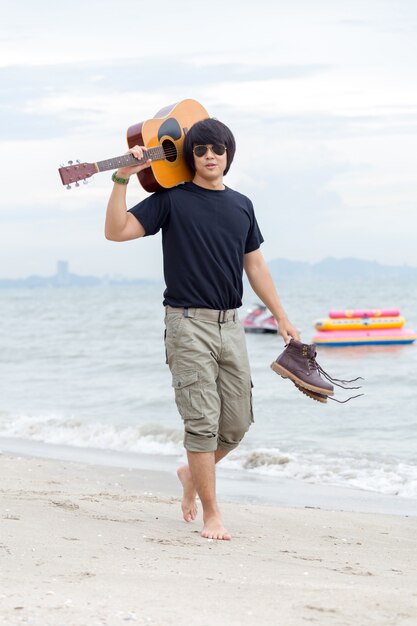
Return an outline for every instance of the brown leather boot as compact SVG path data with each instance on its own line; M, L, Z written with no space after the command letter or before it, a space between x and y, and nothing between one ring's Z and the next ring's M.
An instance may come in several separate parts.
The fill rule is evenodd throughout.
M316 354L315 344L308 345L296 340L292 339L275 361L271 364L271 368L282 377L291 379L297 386L318 394L326 396L330 396L334 394L334 386L321 378L320 373L321 368L315 360Z

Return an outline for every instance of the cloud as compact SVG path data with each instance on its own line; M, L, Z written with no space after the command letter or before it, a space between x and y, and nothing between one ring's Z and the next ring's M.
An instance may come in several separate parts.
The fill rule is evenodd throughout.
M0 127L0 139L45 138L63 136L75 126L80 127L89 123L103 110L103 103L109 104L110 99L128 98L143 91L157 93L169 91L191 91L227 80L233 82L247 81L297 79L326 71L326 67L321 65L247 65L232 63L225 63L210 65L200 65L187 61L162 58L154 58L151 62L140 59L114 63L88 63L6 67L0 68L0 110L3 121Z

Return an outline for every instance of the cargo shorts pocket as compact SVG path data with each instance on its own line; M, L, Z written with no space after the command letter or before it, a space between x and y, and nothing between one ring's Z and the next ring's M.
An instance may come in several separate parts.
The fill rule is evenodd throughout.
M200 384L198 371L186 370L172 375L172 385L175 391L175 398L178 409L181 416L184 420L202 417L202 401L201 384Z
M165 319L166 333L166 340L174 342L181 329L182 324L184 320L184 316L181 314L174 313L176 314L171 314L167 315Z

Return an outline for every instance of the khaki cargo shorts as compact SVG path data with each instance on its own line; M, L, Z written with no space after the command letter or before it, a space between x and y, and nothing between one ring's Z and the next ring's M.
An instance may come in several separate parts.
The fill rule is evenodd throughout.
M253 422L252 401L252 385L244 330L235 310L219 312L208 309L178 309L166 306L165 326L165 343L167 360L171 373L177 407L184 422L184 445L187 450L197 452L215 451L218 447L230 450L237 446Z

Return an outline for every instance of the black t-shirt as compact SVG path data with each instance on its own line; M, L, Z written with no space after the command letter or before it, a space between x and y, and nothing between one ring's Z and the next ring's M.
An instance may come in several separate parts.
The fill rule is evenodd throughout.
M164 293L164 304L176 307L197 307L224 310L241 306L243 289L242 283L244 254L257 250L263 239L256 220L252 203L247 197L229 188L219 191L209 190L190 182L151 195L130 210L143 226L146 236L155 234L162 228L162 240L166 289Z

